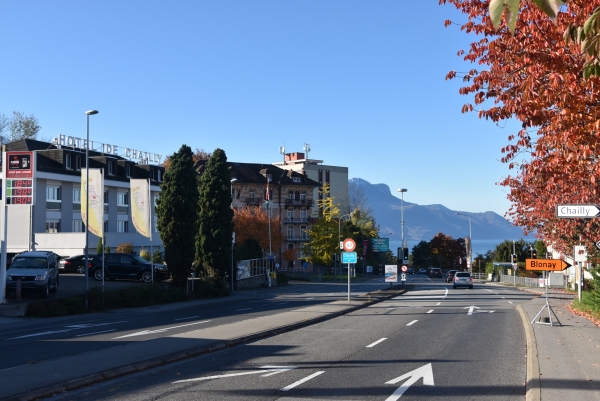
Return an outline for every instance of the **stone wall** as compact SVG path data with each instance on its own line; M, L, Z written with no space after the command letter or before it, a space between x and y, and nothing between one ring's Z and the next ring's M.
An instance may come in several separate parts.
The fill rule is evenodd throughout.
M236 284L236 289L248 289L255 288L268 287L268 276L266 274L252 277L246 279L238 280ZM277 286L277 280L271 277L271 286Z

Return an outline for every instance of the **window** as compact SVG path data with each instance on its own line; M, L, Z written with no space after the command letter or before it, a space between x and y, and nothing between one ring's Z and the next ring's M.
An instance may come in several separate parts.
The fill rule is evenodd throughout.
M160 181L158 182L162 181L162 177L161 176L162 170L158 169L157 172L157 181Z
M292 240L293 238L293 228L294 227L291 226L287 227L287 236L288 240Z
M104 220L103 227L104 225L103 230L104 232L108 232L108 221L106 220Z
M85 225L84 225L82 220L73 220L72 228L72 232L84 232L85 230Z
M52 185L48 185L46 189L46 199L47 201L56 202L60 202L61 200L61 187L59 186Z
M131 177L131 166L132 165L128 164L126 166L126 175L127 177Z
M110 175L114 175L114 172L113 161L108 161L108 174Z
M300 227L301 235L301 239L305 240L308 239L307 234L307 228L306 226L302 226Z
M56 233L60 232L60 220L50 220L46 222L46 233Z
M72 169L72 156L70 154L66 154L65 159L65 168L68 169Z
M301 181L301 178L299 177L292 177L293 181L293 182L298 183L302 182Z
M255 193L253 192L251 192L249 193L250 199L254 200L255 196Z
M104 213L108 213L109 206L108 205L109 203L108 190L104 190L104 195L103 199L104 205Z
M300 218L302 222L303 220L303 222L307 220L307 211L304 209L303 208L300 212Z
M128 206L129 202L128 203L129 194L124 192L118 192L117 197L117 205L120 206Z
M293 209L288 209L287 212L287 216L288 220L293 220Z
M81 192L80 188L74 188L73 191L73 210L76 211L80 211L81 209ZM80 232L78 231L72 230L75 232Z
M117 221L117 232L121 233L125 233L128 232L128 221Z
M75 165L77 171L81 170L81 156L77 156L76 159L76 167Z
M292 200L294 199L294 195L293 191L289 191L288 195L288 199Z
M303 204L306 200L306 193L304 192L300 194L300 200Z

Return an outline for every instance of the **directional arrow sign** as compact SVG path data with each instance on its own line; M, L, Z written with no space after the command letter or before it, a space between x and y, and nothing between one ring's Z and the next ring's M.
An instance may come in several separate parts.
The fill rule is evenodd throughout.
M557 205L556 209L556 213L557 217L562 218L593 218L597 217L600 213L600 209L595 205L570 205Z
M562 271L571 266L573 266L563 260L557 259L526 259L526 270L547 271Z
M421 378L423 378L423 384L425 385L434 386L434 381L431 362L430 363L421 367L403 375L389 381L385 384L395 384L403 380L409 379L397 389L392 395L388 397L385 401L394 401L398 400L407 389Z
M474 311L474 309L480 309L479 307L473 306L468 306L470 307L465 307L462 309L469 309L468 314L468 315L472 315Z

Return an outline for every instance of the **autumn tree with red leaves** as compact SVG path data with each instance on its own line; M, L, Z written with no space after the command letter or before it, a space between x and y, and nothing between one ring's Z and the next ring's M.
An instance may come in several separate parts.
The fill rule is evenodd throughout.
M600 226L594 219L560 219L556 217L556 206L562 204L598 204L598 178L600 174L600 143L598 135L600 130L599 88L600 78L594 77L584 80L582 70L587 58L578 44L564 41L563 33L573 25L581 26L600 4L600 0L570 0L553 23L537 6L530 2L523 2L513 36L502 21L498 30L494 28L488 12L488 2L477 0L440 0L440 4L451 3L468 18L461 26L461 30L478 36L469 48L458 54L478 67L463 74L451 70L446 79L462 78L465 84L458 93L474 97L473 101L464 105L462 112L477 112L479 117L499 124L506 120L521 121L522 129L509 136L507 145L502 150L502 161L515 173L505 178L500 184L510 189L508 199L513 203L506 216L527 232L536 231L547 244L554 244L555 249L568 252L581 236L590 246Z
M269 220L268 211L252 206L247 206L239 209L234 209L234 217L233 219L236 244L243 244L249 238L255 239L268 254L269 248ZM284 239L283 233L281 229L281 220L279 215L275 216L271 215L270 228L271 226L271 247L273 254L278 254Z

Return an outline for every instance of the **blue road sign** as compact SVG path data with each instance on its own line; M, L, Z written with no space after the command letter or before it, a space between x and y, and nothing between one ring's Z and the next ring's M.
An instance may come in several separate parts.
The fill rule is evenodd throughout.
M357 263L357 253L355 252L342 252L342 263Z

